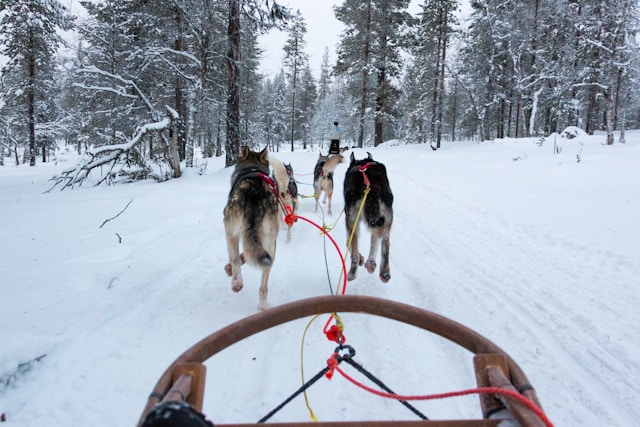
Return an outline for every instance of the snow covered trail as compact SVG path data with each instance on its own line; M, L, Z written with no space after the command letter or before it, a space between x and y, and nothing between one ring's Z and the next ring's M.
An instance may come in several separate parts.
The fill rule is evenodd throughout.
M578 419L588 424L595 412L610 425L632 425L640 416L630 401L640 390L635 382L640 364L639 344L628 334L637 318L621 318L620 311L631 314L638 301L628 287L640 273L639 265L628 257L585 246L565 236L540 230L536 223L524 222L498 211L489 211L467 204L449 187L422 183L413 179L418 171L401 172L395 178L406 191L409 186L421 187L406 193L421 194L424 202L411 210L415 203L396 204L396 212L414 214L394 228L394 238L404 231L401 241L413 239L426 243L424 275L431 290L427 298L416 297L428 305L435 300L434 310L466 324L497 343L523 366L536 366L535 370L525 368L547 411L558 425L575 425ZM439 181L438 172L424 174L424 182L431 183ZM628 364L615 362L621 358L632 357ZM420 221L426 210L431 221ZM421 224L422 230L412 229L409 224ZM567 411L568 402L576 402L571 411ZM409 264L402 271L416 271ZM585 313L584 306L591 306L590 313ZM614 272L612 277L602 272Z
M577 146L564 142L563 156L555 156L535 139L478 144L451 143L434 153L422 146L388 144L374 149L353 150L360 159L369 151L387 167L395 197L390 256L392 281L385 284L362 268L345 292L388 298L439 313L472 328L507 351L529 376L547 413L557 426L637 425L640 389L633 381L640 376L640 317L638 313L640 273L639 181L640 134L630 134L628 144L604 147L595 139L585 141L580 165L574 161ZM236 295L223 269L227 257L222 220L232 170L223 168L221 159L210 159L207 174L199 176L190 168L181 179L159 185L151 182L43 193L61 166L0 167L0 343L0 378L13 374L17 365L46 353L44 358L0 388L0 408L10 427L134 425L155 382L170 362L195 342L227 325L256 312L260 271L244 266L245 289ZM301 339L310 319L302 319L260 334L218 354L209 361L204 413L217 423L256 422L301 385ZM423 394L465 389L475 385L470 352L423 331L372 316L343 314L347 342L357 350L356 360L399 394ZM313 226L298 220L288 244L282 231L270 280L269 302L274 305L337 291L342 264L334 247ZM309 392L309 403L322 421L416 418L397 402L385 401L357 389L337 375L330 381L323 378ZM310 324L304 344L303 364L306 379L320 370L335 347L322 333L326 315ZM415 406L431 418L477 418L480 412L477 395L434 402L416 402ZM318 151L275 152L275 156L294 166L302 195L312 195L311 176ZM323 217L342 252L346 245L342 193L345 164L336 168L333 217ZM297 398L270 421L306 421L310 419L303 398ZM304 197L299 214L322 225L322 215L313 213L314 199ZM367 256L369 234L362 232L361 251ZM104 220L120 212L132 198L132 203L120 216L100 227Z

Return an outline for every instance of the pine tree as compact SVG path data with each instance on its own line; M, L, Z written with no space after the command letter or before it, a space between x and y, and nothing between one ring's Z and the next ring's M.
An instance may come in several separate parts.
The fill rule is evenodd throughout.
M241 60L241 9L245 14L245 18L249 21L248 25L252 28L262 30L268 29L278 25L290 18L289 12L275 1L265 0L247 0L241 4L240 0L229 0L227 35L228 46L227 55L227 107L226 124L227 128L226 135L227 140L225 146L226 156L225 165L230 166L236 163L240 144L239 134L240 120L240 71L239 67Z
M8 57L8 62L2 73L15 73L25 77L24 95L21 100L26 106L27 113L24 119L28 124L29 154L29 162L31 166L36 166L36 126L39 120L46 120L46 112L42 110L39 103L55 97L46 86L51 80L45 75L53 73L54 56L62 40L59 34L59 30L68 30L72 28L73 20L66 9L57 0L0 0L0 32L3 36L1 41L2 45L0 53Z
M299 12L294 16L288 29L288 37L283 48L284 54L283 62L287 73L287 77L290 83L291 89L291 107L290 112L291 122L290 126L291 130L291 150L294 151L294 136L297 128L296 123L296 116L300 115L296 108L296 98L298 90L298 86L303 70L304 65L308 62L308 56L304 50L306 45L305 36L307 32L307 27L303 17Z
M351 94L359 99L358 117L359 125L357 145L361 148L364 144L366 112L374 105L375 145L379 144L383 137L383 120L392 113L398 92L392 87L391 82L399 74L401 62L399 52L402 41L403 28L410 24L411 19L406 10L409 0L369 0L365 1L347 0L342 4L334 9L337 19L344 23L346 29L343 31L338 49L338 59L335 70L337 74L346 77Z
M457 22L454 14L458 6L458 0L440 0L436 1L425 1L421 6L420 18L414 29L412 43L413 60L407 76L408 89L411 93L411 105L415 105L410 124L411 128L417 131L421 138L428 138L430 143L435 143L436 148L440 147L444 125L443 120L445 97L445 84L446 78L445 71L448 53Z

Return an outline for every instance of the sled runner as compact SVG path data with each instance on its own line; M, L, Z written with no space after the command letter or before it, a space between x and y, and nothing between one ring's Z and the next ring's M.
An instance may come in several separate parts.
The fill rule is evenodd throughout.
M525 427L552 426L543 411L534 390L525 374L515 361L495 344L476 332L452 320L431 312L398 302L360 295L338 295L310 298L275 307L240 320L206 337L188 349L169 366L159 379L148 399L139 422L137 426L162 426L203 427L213 425L201 415L205 385L205 361L222 350L250 336L290 321L324 313L363 313L397 321L414 326L442 337L474 353L473 364L478 388L456 394L479 394L481 416L476 419L450 420L431 420L424 418L414 421L371 421L268 423L274 427L330 426L365 427L388 427L392 426L409 427L479 427L520 426ZM338 367L342 361L358 368L363 367L352 360L356 352L339 338L334 362L318 374L320 378L335 369L348 379L352 380ZM426 400L413 397L394 395L397 400L409 407L407 400ZM249 427L257 424L219 424L215 426L240 427ZM382 394L395 394L376 382L384 390L375 392ZM215 414L207 414L208 418L215 422ZM168 418L178 420L175 424L167 423ZM154 424L153 419L163 419L159 424ZM295 392L281 407L295 397ZM220 411L225 410L222 401ZM265 422L267 416L258 422Z

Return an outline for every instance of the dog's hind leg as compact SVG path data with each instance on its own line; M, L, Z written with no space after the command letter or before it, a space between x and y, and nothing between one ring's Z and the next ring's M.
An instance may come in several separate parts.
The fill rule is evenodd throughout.
M330 187L326 189L325 192L325 197L323 203L326 203L328 200L328 215L332 215L332 209L331 205L333 190L332 186L327 186Z
M365 266L366 270L370 273L374 272L377 266L375 260L380 242L382 231L381 227L371 227L371 240L369 254Z
M358 240L359 228L358 224L354 224L355 216L355 212L351 211L353 212L347 214L346 220L347 232L347 236L348 240L352 235L350 244L351 262L347 278L349 282L355 279L357 275L357 270L360 265L362 265L364 260L362 256L360 255L358 247Z
M237 236L227 233L227 245L229 256L229 263L225 266L225 270L232 278L232 289L235 293L241 291L243 287L243 281L241 273L241 266L244 262L244 256L239 253L239 240Z
M382 235L381 244L381 256L380 260L381 264L379 273L379 277L382 282L386 283L391 279L389 262L390 232L390 227L385 227L384 231Z
M271 220L265 220L262 231L264 236L263 245L264 243L264 250L270 255L271 263L268 265L262 265L262 271L261 282L259 292L259 302L258 309L263 310L267 309L271 306L268 303L268 283L270 271L275 260L279 222L277 215L274 214Z
M314 186L314 190L315 206L315 211L313 212L318 213L319 203L320 194L321 190L320 190Z
M267 266L262 269L262 274L260 287L259 292L259 301L258 310L267 310L270 306L268 303L268 282L271 266Z

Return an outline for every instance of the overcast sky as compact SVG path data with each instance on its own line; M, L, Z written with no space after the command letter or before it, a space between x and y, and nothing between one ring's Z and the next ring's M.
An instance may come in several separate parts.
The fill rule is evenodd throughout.
M318 78L325 48L329 48L329 59L332 64L335 59L335 52L340 34L343 29L342 23L337 20L333 12L333 5L342 4L342 0L282 0L282 4L294 10L300 10L307 24L306 49L314 76ZM268 75L274 76L281 67L283 55L283 47L287 37L286 33L274 30L261 37L260 42L261 48L265 50L263 57L261 71ZM409 11L414 14L419 11L419 0L412 0Z

